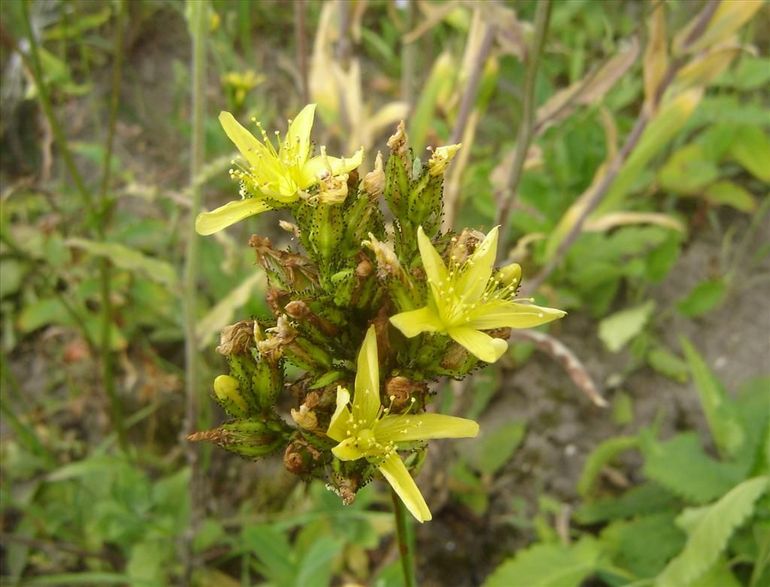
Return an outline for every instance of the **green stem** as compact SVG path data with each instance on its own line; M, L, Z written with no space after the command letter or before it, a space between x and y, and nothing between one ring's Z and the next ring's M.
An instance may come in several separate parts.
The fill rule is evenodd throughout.
M35 83L42 108L52 130L55 141L61 152L63 160L74 183L85 204L86 210L93 211L93 198L86 186L74 162L68 143L53 111L39 56L39 50L36 38L31 23L28 4L31 0L25 0L21 3L23 19L30 45L29 60L23 51L18 51L24 61L28 61Z
M394 490L391 490L392 502L393 500L398 543L404 579L405 587L416 587L417 583L415 571L414 556L414 542L409 522L408 513L404 504Z
M500 230L499 247L502 252L506 249L509 237L509 217L516 198L518 185L520 181L530 143L533 137L533 130L535 118L535 88L540 59L544 46L550 20L551 10L551 0L541 0L537 5L535 20L535 30L533 39L527 55L527 67L525 79L522 117L518 131L514 159L504 187L498 200L500 206L496 224L501 226Z
M191 187L191 203L187 234L187 245L183 284L184 299L186 408L185 413L185 436L195 431L198 425L199 409L198 396L200 392L196 327L197 288L200 240L195 230L195 219L201 207L201 190L200 177L205 155L204 130L206 75L206 45L208 4L203 0L187 2L190 11L189 26L192 39L192 120L190 177ZM187 443L185 451L187 463L191 471L191 479L189 490L191 508L190 521L182 543L184 576L184 584L191 584L194 565L193 554L193 540L197 531L200 476L197 449L193 443Z
M112 199L108 194L111 176L111 164L122 74L124 21L126 9L126 0L121 0L116 22L117 29L114 40L113 55L112 85L109 106L109 115L108 130L102 167L102 177L99 201L99 209L96 222L96 232L101 240L104 240L112 205ZM119 444L124 453L128 453L129 446L123 419L123 411L115 383L111 343L112 335L111 266L109 260L105 258L100 260L100 287L102 328L100 341L101 349L100 353L103 385L109 400L114 424Z

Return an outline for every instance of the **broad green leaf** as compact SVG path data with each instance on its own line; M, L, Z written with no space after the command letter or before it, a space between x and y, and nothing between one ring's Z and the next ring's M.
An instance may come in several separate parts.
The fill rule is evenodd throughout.
M689 587L742 587L742 583L736 578L730 570L730 566L724 557L720 557L710 570L708 571L697 580L692 583Z
M576 511L575 518L580 524L593 524L610 520L620 519L640 515L648 515L674 510L681 507L680 502L671 492L652 482L647 482L641 485L631 488L616 498L604 498L595 502L585 504Z
M601 552L598 544L592 537L584 537L574 545L552 544L539 544L517 553L515 557L505 562L494 571L490 577L484 582L483 587L577 587L596 570Z
M653 577L660 573L670 559L680 552L686 541L686 534L674 524L675 512L665 512L631 519L617 520L601 531L600 539L604 550L615 566L626 569L639 578Z
M681 337L680 341L687 361L690 368L703 411L706 417L714 441L722 454L734 455L743 447L745 435L735 411L735 407L731 402L721 384L710 370L703 359L692 344L685 337Z
M719 175L719 170L714 160L709 159L703 147L698 143L693 143L680 148L671 155L658 173L658 179L663 189L684 194L699 194L705 186L716 180Z
M338 555L344 546L343 542L327 536L313 543L308 550L299 563L295 583L295 587L326 587L330 584L331 567L331 563L334 557Z
M578 492L583 498L590 493L602 469L617 456L622 453L638 447L639 443L638 437L618 436L604 441L593 450L587 459L577 486Z
M277 585L294 585L297 570L295 557L290 545L284 533L270 526L261 524L244 528L241 537L241 545L245 552L249 552L258 559L260 570L270 581Z
M753 195L748 191L742 187L728 180L722 180L714 183L706 187L703 191L703 197L712 204L719 205L727 205L740 211L748 213L754 211L757 207L757 202Z
M678 302L677 307L680 312L689 317L695 317L706 313L721 304L725 298L727 293L727 283L722 279L715 279L699 283L690 293Z
M656 580L655 587L689 587L704 575L717 561L727 545L728 541L734 532L753 512L755 503L765 492L770 482L770 477L764 476L744 481L707 509L689 533L687 543L681 553L670 562Z
M719 462L711 458L703 451L696 433L692 432L685 432L666 442L659 442L649 438L641 444L645 458L644 471L645 476L695 504L706 503L724 494L744 478L746 471L740 464Z
M770 140L765 129L755 126L746 125L740 128L737 136L731 145L729 156L736 161L758 179L766 183L770 183Z
M108 258L115 266L128 271L135 271L141 273L145 276L169 287L174 287L177 282L177 275L172 265L157 258L149 257L138 251L118 243L100 242L79 238L71 238L66 241L67 245L81 249L93 255Z
M633 338L641 332L655 309L655 302L651 300L640 305L613 314L602 320L599 324L598 336L610 352L618 352Z

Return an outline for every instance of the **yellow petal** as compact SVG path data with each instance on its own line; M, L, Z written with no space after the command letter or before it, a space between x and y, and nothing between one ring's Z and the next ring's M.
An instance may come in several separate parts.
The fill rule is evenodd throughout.
M512 302L493 302L478 307L474 312L468 326L476 329L483 330L508 327L513 328L529 328L541 325L563 317L567 312L556 309Z
M346 432L350 425L352 416L348 407L350 400L350 394L348 390L340 386L337 390L336 405L335 411L330 421L329 427L327 431L327 436L337 441L343 441L347 436Z
M296 158L296 164L301 167L306 163L310 150L310 136L314 119L316 104L307 104L296 117L289 126L285 140L281 147L281 158L287 157L293 160Z
M475 356L483 361L489 363L493 363L499 359L507 350L507 345L506 341L491 337L484 333L469 327L455 327L448 331L449 336Z
M197 233L201 235L209 235L217 232L247 217L258 214L271 209L262 199L256 198L247 199L230 202L210 212L203 212L198 215L195 222L195 228Z
M420 491L400 458L397 454L394 453L389 456L380 464L379 469L385 478L413 516L420 522L431 520L432 516L428 507Z
M471 303L480 299L485 290L492 273L497 252L498 232L498 227L494 227L477 247L472 256L467 260L467 264L455 287L458 295L467 303Z
M365 423L364 427L371 427L378 415L381 405L379 394L379 371L376 332L374 326L370 326L368 330L363 344L359 352L357 364L357 370L355 382L355 392L353 400L353 416L357 419L364 419Z
M421 414L417 415L387 415L377 422L374 429L375 436L380 443L425 440L439 438L468 438L477 436L479 429L478 423L472 420L439 414Z
M357 460L363 457L364 455L354 444L354 438L348 438L333 448L332 452L339 460L348 461Z
M302 168L301 173L301 188L305 189L318 183L319 179L327 175L335 176L345 174L359 167L363 160L364 149L360 148L351 158L340 158L323 155L319 155L306 162Z
M447 277L447 271L446 266L429 239L425 234L421 226L418 226L418 244L423 264L428 280L436 284L446 281Z
M252 167L259 168L264 164L261 162L272 157L263 144L254 137L247 129L237 122L231 113L223 111L219 116L219 120L225 132L230 139L236 146L241 154L248 162Z
M435 332L444 330L444 326L436 312L431 307L427 306L416 310L403 312L395 315L390 318L391 323L403 333L406 337L411 338L423 332Z

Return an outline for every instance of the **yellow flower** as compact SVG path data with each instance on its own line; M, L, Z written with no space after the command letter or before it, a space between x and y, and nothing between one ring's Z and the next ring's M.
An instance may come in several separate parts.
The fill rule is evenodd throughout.
M370 326L359 354L353 400L351 405L349 391L339 386L337 394L336 409L327 432L328 436L339 443L332 451L337 458L347 461L365 458L378 464L379 470L417 520L421 522L431 519L431 514L418 488L397 452L397 443L438 438L456 438L475 437L478 433L478 424L472 420L437 414L390 414L390 410L381 405L377 345L374 327Z
M361 164L363 157L363 148L349 158L338 158L327 156L323 147L319 156L310 158L312 148L310 137L316 105L311 104L306 106L290 124L285 138L278 141L278 151L262 130L262 142L257 139L228 112L220 113L219 120L226 134L239 150L248 165L244 170L232 170L231 175L242 182L241 193L244 199L230 202L210 212L201 213L196 220L196 231L203 235L212 234L247 217L271 209L275 205L289 204L299 199L300 193L319 183L322 179L350 172Z
M564 311L513 301L519 279L513 279L504 283L499 274L493 277L493 269L497 246L498 232L497 226L490 231L468 259L458 264L453 257L447 267L420 226L418 232L418 244L430 291L427 305L419 309L400 313L390 318L392 324L406 336L410 338L424 332L435 332L447 334L479 359L492 364L508 349L506 341L492 337L481 331L502 328L529 328L549 322L565 315Z

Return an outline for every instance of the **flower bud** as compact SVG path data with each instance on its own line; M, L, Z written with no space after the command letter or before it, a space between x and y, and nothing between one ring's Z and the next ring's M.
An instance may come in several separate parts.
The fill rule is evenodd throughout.
M254 321L248 320L241 321L223 328L220 334L220 345L216 347L216 351L223 355L241 354L246 353L253 344L254 340Z
M318 427L318 422L316 414L305 405L304 404L300 406L299 410L293 409L290 410L291 416L295 423L301 428L305 430L312 431Z
M295 438L287 445L283 459L285 468L291 473L302 476L309 474L315 465L321 461L321 452L306 441L301 438Z
M246 417L249 413L249 407L240 392L240 386L237 380L233 376L223 374L216 377L213 384L215 396L218 402L228 414L234 417Z
M274 452L285 442L285 431L284 426L281 422L261 419L236 420L226 423L214 429L195 433L187 437L189 441L208 441L213 442L222 448L246 458L256 459Z
M385 175L382 156L381 152L378 152L376 157L374 169L365 175L363 181L363 190L373 198L371 199L377 199L383 194L385 183Z
M368 248L375 254L378 270L378 277L382 279L389 277L400 275L402 271L401 265L396 255L392 245L388 242L380 241L371 233L369 233L369 240L362 241L362 246Z
M439 176L443 174L449 164L463 144L457 144L439 147L435 149L428 163L428 168L430 176Z
M497 276L503 287L512 287L514 290L519 286L522 272L521 266L517 263L511 263L500 268Z
M319 182L319 192L317 197L320 204L331 205L342 204L345 200L348 193L348 174L340 174L342 175L329 176L323 179Z

